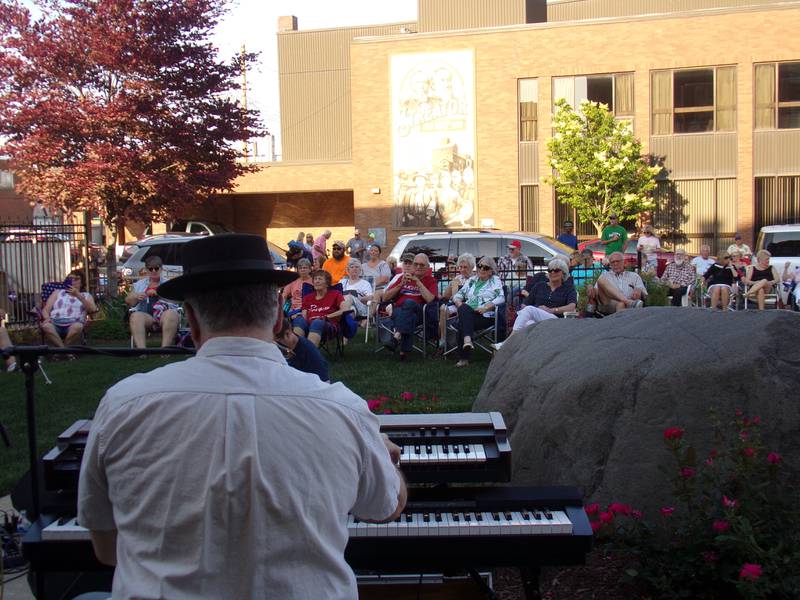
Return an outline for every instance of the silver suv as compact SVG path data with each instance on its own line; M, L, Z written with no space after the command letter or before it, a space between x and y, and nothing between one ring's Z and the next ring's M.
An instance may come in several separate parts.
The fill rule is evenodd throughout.
M182 274L182 262L181 257L183 245L192 240L207 236L203 234L179 233L171 233L153 236L137 242L130 248L130 254L121 266L120 271L121 278L128 282L138 279L144 266L145 260L151 256L158 256L163 260L162 272L166 278L172 278ZM286 269L285 251L273 243L267 242L274 266L278 269Z
M473 231L456 230L452 231L435 231L401 235L389 255L399 260L401 255L406 252L427 254L434 272L446 265L447 256L458 256L467 252L478 258L485 256L496 258L508 254L508 243L518 239L521 243L521 252L530 258L534 265L544 265L557 254L568 256L573 250L550 237L539 233L498 231Z

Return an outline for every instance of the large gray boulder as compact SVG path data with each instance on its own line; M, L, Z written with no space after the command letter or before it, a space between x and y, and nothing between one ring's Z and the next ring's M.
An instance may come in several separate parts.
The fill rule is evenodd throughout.
M473 411L501 411L511 432L514 483L578 485L591 500L602 502L621 501L651 511L669 503L670 484L658 468L672 465L662 434L667 427L682 426L702 457L714 446L709 408L713 406L723 422L731 421L737 408L747 415L761 417L764 443L784 455L785 467L800 475L800 314L782 310L735 312L715 312L699 309L656 307L627 311L602 319L551 320L512 335L493 359Z

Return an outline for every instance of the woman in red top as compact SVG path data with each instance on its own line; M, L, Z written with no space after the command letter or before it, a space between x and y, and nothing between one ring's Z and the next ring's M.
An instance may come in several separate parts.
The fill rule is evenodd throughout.
M342 293L337 289L329 289L332 281L331 276L327 271L317 270L312 275L313 292L302 297L302 317L305 323L305 332L308 338L315 346L319 346L322 336L334 334L338 331L340 318L344 311L341 307L344 300ZM299 320L295 319L294 328L296 328Z

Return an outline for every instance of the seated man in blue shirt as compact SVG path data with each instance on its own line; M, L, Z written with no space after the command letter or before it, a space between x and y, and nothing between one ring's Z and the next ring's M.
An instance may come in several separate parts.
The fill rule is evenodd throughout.
M281 317L273 329L275 342L284 349L288 365L300 371L317 375L324 383L329 381L328 363L315 345L305 337L301 337L294 333L287 317Z
M578 241L577 237L573 234L573 222L568 220L563 222L563 232L558 235L557 238L558 241L573 249L577 249L578 245Z

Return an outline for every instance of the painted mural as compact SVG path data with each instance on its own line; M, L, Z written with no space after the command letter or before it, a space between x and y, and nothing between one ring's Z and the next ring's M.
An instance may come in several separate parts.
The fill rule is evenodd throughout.
M474 69L472 49L446 52L395 55L391 57L393 176L393 196L395 208L395 226L402 228L474 227L477 213L475 137Z

